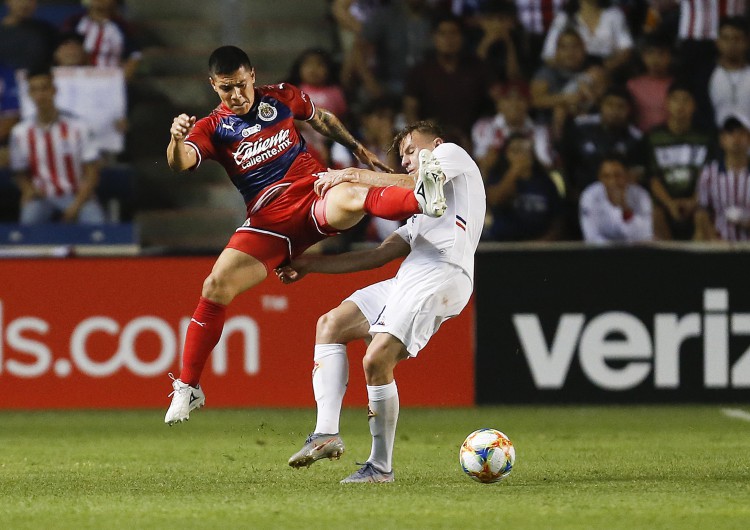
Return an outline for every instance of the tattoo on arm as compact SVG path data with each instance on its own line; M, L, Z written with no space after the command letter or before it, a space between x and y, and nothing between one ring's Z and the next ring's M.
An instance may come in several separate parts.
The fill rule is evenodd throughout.
M361 145L344 126L338 118L330 112L324 109L316 108L315 116L309 122L312 127L317 131L353 151L357 150Z

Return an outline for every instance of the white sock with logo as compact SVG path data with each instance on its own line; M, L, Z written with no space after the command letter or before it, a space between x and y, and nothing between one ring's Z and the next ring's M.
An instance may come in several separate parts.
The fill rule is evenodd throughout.
M367 460L380 470L387 472L392 471L392 459L395 436L399 412L399 398L395 380L386 385L376 386L367 386L370 412L369 423L372 440L371 456Z
M348 361L345 344L320 344L315 345L314 356L315 364L312 377L314 394L317 404L317 420L316 427L314 432L319 433L334 434L339 432L339 421L343 398L348 382Z

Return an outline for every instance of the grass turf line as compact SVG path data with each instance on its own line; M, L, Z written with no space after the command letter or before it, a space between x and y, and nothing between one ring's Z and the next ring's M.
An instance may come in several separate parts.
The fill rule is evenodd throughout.
M294 470L285 464L314 425L314 410L203 410L193 414L189 423L170 428L163 425L162 411L0 412L0 526L5 529L46 528L180 528L199 525L202 529L261 528L405 528L608 528L750 528L750 423L727 417L719 407L517 407L464 409L401 409L394 461L396 483L383 485L339 485L338 481L356 469L354 462L366 460L371 443L364 410L346 409L342 419L342 434L348 449L340 461L320 461L308 469ZM458 466L457 450L464 437L479 427L493 427L507 433L517 448L517 463L510 477L501 484L480 485L465 477Z

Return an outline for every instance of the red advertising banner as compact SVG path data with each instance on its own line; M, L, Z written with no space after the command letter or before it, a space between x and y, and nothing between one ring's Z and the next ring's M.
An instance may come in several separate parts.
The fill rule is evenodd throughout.
M171 389L168 372L179 374L183 337L199 297L201 286L213 263L213 258L168 258L78 259L0 259L0 409L119 408L167 408ZM393 276L398 266L393 264L378 270L346 275L310 275L297 284L284 286L273 277L239 297L229 307L224 333L207 364L202 381L209 407L267 406L272 407L314 407L311 376L316 319L359 287ZM396 374L403 406L461 406L474 404L474 301L459 317L447 322L419 356L399 364ZM364 405L367 400L361 360L365 344L356 344L349 347L350 377L345 406Z

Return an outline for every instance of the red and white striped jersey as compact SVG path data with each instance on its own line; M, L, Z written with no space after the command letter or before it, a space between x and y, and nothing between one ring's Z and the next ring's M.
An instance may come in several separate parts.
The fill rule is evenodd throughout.
M747 0L681 0L680 5L679 30L678 36L680 40L715 40L718 36L718 29L721 18L727 16L744 16L747 11Z
M750 166L738 171L728 170L723 162L718 160L710 163L704 167L700 179L698 189L699 204L704 208L712 212L714 217L715 227L723 240L730 241L745 241L750 240L750 232L729 221L728 217L732 217L732 212L742 211L750 213Z
M82 15L69 22L69 28L84 37L84 48L90 58L92 66L119 66L129 58L139 58L141 54L136 48L133 41L129 35L129 29L124 20L117 18L101 22L93 20L86 15Z
M10 153L10 166L13 171L30 173L35 188L47 197L60 196L77 193L83 173L83 165L94 161L99 157L96 145L92 140L89 130L83 122L68 115L60 115L59 119L51 125L40 125L33 119L23 121L14 126L11 132L9 149Z
M562 9L568 0L515 0L518 19L529 34L544 35L549 29L554 18Z

